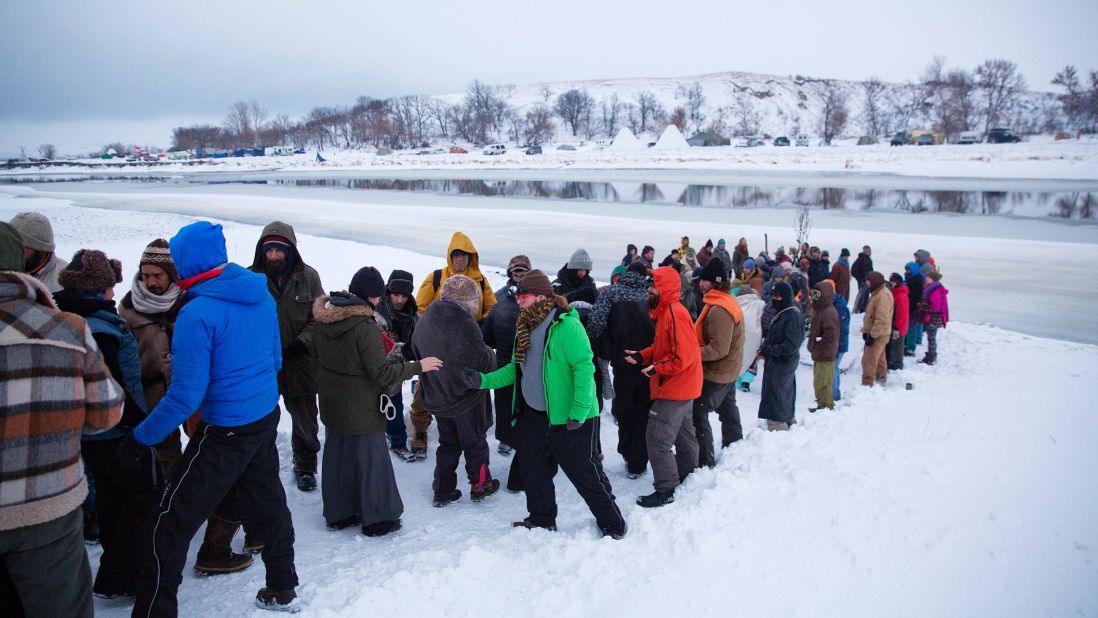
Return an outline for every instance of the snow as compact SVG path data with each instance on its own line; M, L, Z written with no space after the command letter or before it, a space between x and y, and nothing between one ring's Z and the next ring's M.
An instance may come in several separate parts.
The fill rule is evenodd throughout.
M758 391L738 395L746 439L718 453L717 468L698 471L677 491L675 504L651 512L632 505L634 497L651 491L651 476L626 479L610 414L603 414L602 437L606 469L631 530L622 542L599 538L590 514L562 475L558 475L559 532L514 530L509 523L526 515L522 496L502 492L483 503L459 502L442 510L430 507L433 451L425 464L394 463L406 509L401 532L371 540L352 530L328 532L323 523L320 492L304 494L292 488L288 417L283 415L278 442L296 534L296 558L304 616L399 614L465 616L521 614L535 616L680 615L733 607L743 615L1093 615L1098 613L1098 493L1093 476L1098 425L1088 388L1098 377L1098 347L1023 335L958 319L940 334L940 363L932 368L911 363L882 389L857 387L859 315L855 317L843 399L835 411L811 415L811 368L803 365L798 373L798 424L788 433L768 433L757 428ZM60 248L98 247L122 261L128 282L144 245L201 216L220 213L232 260L248 264L263 223L278 217L298 223L299 247L329 289L343 288L360 265L409 269L419 278L443 262L442 249L456 225L493 252L486 264L500 264L501 244L534 237L514 234L515 203L501 209L391 208L350 209L295 193L281 199L200 191L183 195L95 194L76 196L7 189L0 191L0 219L25 209L42 212L52 220ZM250 601L265 579L260 563L240 574L200 579L187 569L180 592L181 615L264 615ZM606 216L614 247L629 237L677 239L680 228L701 239L713 224L687 223L668 230L666 222ZM415 242L376 244L354 239L360 226L391 226L395 215L419 237ZM537 245L565 257L573 247L551 226ZM966 263L986 274L996 266L950 247L943 262ZM905 255L917 241L906 235L889 235L878 251ZM964 306L963 268L947 270L952 302ZM97 615L128 616L127 602L96 599ZM962 241L993 258L1006 248L974 235ZM510 461L492 452L492 474L505 479ZM551 225L558 213L522 210L541 225ZM1070 254L1071 243L1054 244L1065 262L1087 259ZM828 237L852 245L860 241L836 229ZM486 267L492 285L502 284L503 274ZM1072 277L1057 271L1049 278L1067 284ZM189 570L201 538L201 530L192 543ZM100 550L89 549L93 570Z
M679 130L674 124L668 125L653 148L659 150L676 150L690 148L690 146Z
M618 133L610 146L610 150L618 152L641 151L645 149L644 144L640 142L628 128L624 127Z

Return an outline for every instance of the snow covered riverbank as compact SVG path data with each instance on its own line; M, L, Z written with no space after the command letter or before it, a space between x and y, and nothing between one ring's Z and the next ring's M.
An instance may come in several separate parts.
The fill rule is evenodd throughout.
M330 533L324 526L319 495L288 490L297 535L296 552L305 616L415 615L654 616L735 611L748 615L1095 615L1098 611L1098 487L1094 479L1098 425L1088 390L1098 377L1098 347L1024 335L958 320L940 335L940 364L932 368L910 364L883 389L859 388L856 352L839 409L811 416L811 369L803 366L798 375L798 424L790 433L767 433L756 429L757 392L739 397L747 438L720 453L718 467L693 474L670 507L649 512L632 505L635 496L650 491L651 476L626 479L610 414L603 414L602 436L608 474L631 529L621 542L599 538L589 514L566 480L558 479L559 533L513 530L509 523L525 515L523 496L503 492L479 505L465 499L446 509L430 508L431 455L425 464L394 463L406 508L403 530L390 537L369 540L352 530ZM300 224L299 247L330 289L341 289L361 265L411 270L418 279L441 263L445 238L458 226L490 249L494 265L518 237L535 246L534 265L547 264L584 241L554 216L536 215L540 233L515 235L515 209L390 206L364 212L332 201L192 193L83 196L76 200L43 192L0 190L0 219L28 209L50 216L63 257L81 247L98 247L123 261L127 286L141 250L154 236L168 237L197 215L250 222L225 222L231 260L249 264L262 223L278 217ZM1012 247L1026 252L1002 279L1013 285L1021 268L1048 251L1091 274L1091 243L1032 242L973 237L935 244L943 262L967 266L949 270L948 284L967 287L966 268L993 273ZM250 601L264 580L261 564L239 575L201 579L186 571L180 595L181 615L260 615ZM620 252L621 238L705 237L715 224L698 220L669 229L666 220L585 216L608 239L588 251ZM398 249L359 239L366 227L397 227L394 217L418 236ZM877 232L869 238L888 262L901 260L920 239ZM1054 285L1095 289L1082 270L1050 271L1042 260L1040 271ZM283 478L290 487L289 418L284 416L279 438ZM127 616L130 608L122 602L97 600L97 614ZM821 243L844 242L851 233L821 230ZM504 479L510 460L492 455L493 474ZM503 283L498 269L488 269L493 283ZM1056 311L1085 299L1062 300Z

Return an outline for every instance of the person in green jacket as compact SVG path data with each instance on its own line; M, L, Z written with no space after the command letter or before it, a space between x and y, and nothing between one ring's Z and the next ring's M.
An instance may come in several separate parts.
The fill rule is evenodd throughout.
M524 483L529 517L512 524L517 527L555 530L557 509L553 479L559 466L595 515L597 525L604 535L618 540L625 535L627 527L596 451L599 411L596 399L595 370L591 345L577 311L571 308L563 297L556 295L548 277L539 270L530 270L518 285L516 300L520 308L511 363L486 375L466 367L461 376L469 387L493 389L514 385L513 423L515 446Z
M317 323L312 340L317 353L319 413L326 430L322 461L321 487L324 517L330 529L337 530L360 524L364 535L379 536L399 529L403 507L385 440L386 410L396 412L387 394L390 387L421 373L436 370L443 364L438 358L428 357L418 361L393 360L390 353L395 344L384 336L376 321L375 310L385 292L385 284L379 272L372 266L357 271L346 292L335 292L317 299L312 308Z

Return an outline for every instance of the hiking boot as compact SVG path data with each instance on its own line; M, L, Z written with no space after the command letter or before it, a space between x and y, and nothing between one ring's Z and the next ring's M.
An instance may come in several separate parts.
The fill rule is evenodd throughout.
M750 383L744 383L741 384L740 390L743 392L748 393L750 392Z
M389 449L399 459L406 462L415 461L415 457L411 450L403 446L396 446Z
M919 360L918 363L929 365L934 365L936 362L936 353L927 352L924 357L924 358Z
M307 492L315 490L317 487L317 483L315 473L299 471L295 470L294 473L297 487L300 491Z
M623 521L622 527L620 530L608 528L599 528L602 533L603 537L609 537L615 540L621 540L625 535L627 531L627 527Z
M530 530L539 529L543 529L549 531L556 531L557 529L554 524L544 525L538 524L532 521L528 517L526 519L512 523L512 527L523 528Z
M917 355L916 354L915 350L905 350L903 355L906 357L914 357Z
M423 446L413 446L411 450L411 457L405 461L412 462L424 461L427 457L427 447Z
M332 522L327 524L327 528L332 531L338 531L360 524L361 518L357 515Z
M479 502L495 493L500 488L500 483L498 479L489 479L482 483L478 483L473 486L470 493L471 500L474 502Z
M498 453L503 456L510 456L514 449L509 445L501 442L498 447L497 450Z
M256 604L259 608L274 611L278 611L290 613L295 613L299 612L301 608L299 599L293 589L286 591L273 591L265 587L258 591L256 598Z
M661 491L657 490L650 494L645 496L641 496L636 499L636 504L645 508L651 508L660 507L674 502L674 490L668 491Z
M240 526L240 522L233 522L212 514L208 520L203 543L198 552L194 567L195 572L201 575L214 575L238 572L246 569L252 565L253 559L251 555L234 553L231 548L231 542L236 532Z
M368 525L362 526L362 534L368 537L379 537L398 530L402 527L400 519L376 522Z
M452 491L444 494L435 493L433 500L433 506L437 508L444 507L460 499L463 493L460 490L456 489Z
M245 526L245 534L243 546L243 551L253 555L261 553L265 546L265 542L257 538L255 534L248 530L247 526Z
M627 474L626 475L628 479L633 480L638 478L644 474L643 472L638 473L636 472L627 472Z

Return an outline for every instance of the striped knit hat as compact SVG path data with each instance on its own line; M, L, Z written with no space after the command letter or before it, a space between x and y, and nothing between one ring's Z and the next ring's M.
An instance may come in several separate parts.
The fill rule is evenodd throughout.
M150 243L146 248L141 257L139 266L150 265L156 266L165 270L169 276L170 280L174 282L180 280L174 262L170 252L168 240L158 238Z

